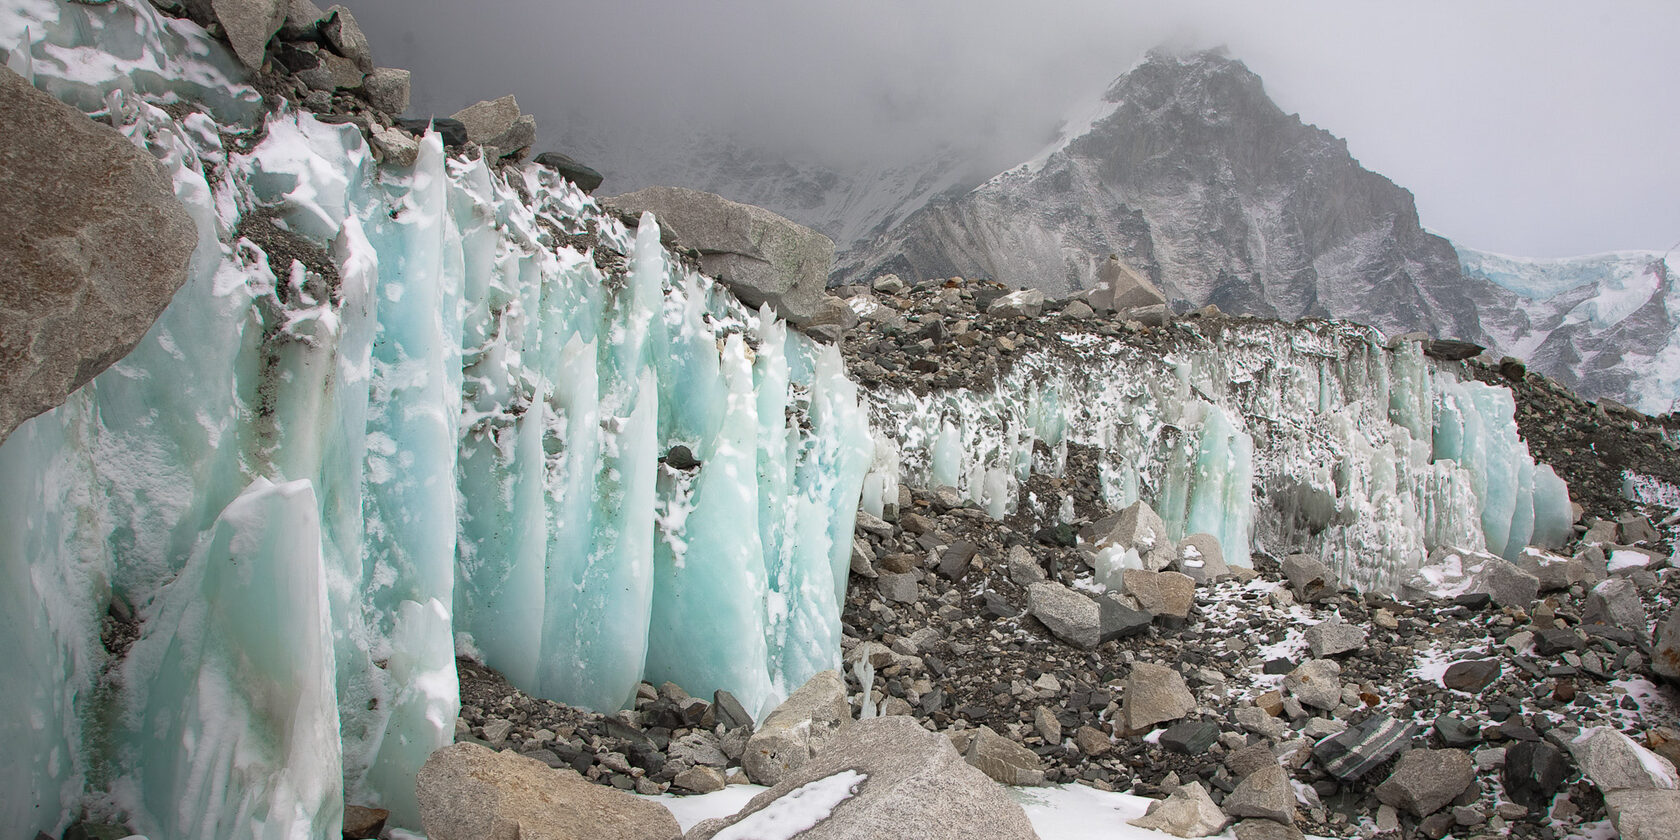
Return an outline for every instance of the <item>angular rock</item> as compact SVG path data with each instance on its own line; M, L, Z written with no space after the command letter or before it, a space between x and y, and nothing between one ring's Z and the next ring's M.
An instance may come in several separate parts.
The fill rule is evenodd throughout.
M1309 627L1304 633L1305 640L1314 657L1319 658L1338 655L1362 649L1366 643L1369 634L1361 627L1343 622L1339 615L1333 615L1331 619Z
M670 781L674 786L697 793L703 794L723 790L727 785L727 779L722 770L715 767L704 765L696 765L676 774Z
M1551 745L1542 741L1522 741L1506 749L1501 776L1507 795L1515 802L1533 811L1549 809L1553 797L1561 788L1569 770L1568 764L1561 752Z
M1582 773L1604 793L1622 790L1657 789L1673 790L1680 786L1675 766L1666 759L1648 750L1617 730L1606 725L1585 730L1570 743L1570 751Z
M459 120L445 117L432 117L428 118L399 118L394 120L394 125L418 137L423 137L428 130L435 130L446 148L457 148L468 142L465 126Z
M1046 581L1031 584L1027 590L1027 610L1058 638L1081 649L1091 649L1101 643L1102 632L1100 610L1095 601L1058 583Z
M403 131L375 126L370 136L371 144L380 155L383 162L393 166L405 167L414 165L418 157L419 144L411 135Z
M1341 667L1336 661L1327 659L1313 659L1302 664L1286 675L1283 684L1284 688L1304 705L1331 711L1341 702L1342 686L1340 679Z
M410 98L411 72L405 69L380 67L370 70L363 79L361 93L373 108L387 114L396 115L403 113L408 107Z
M287 0L284 20L278 34L282 39L293 40L313 40L319 35L319 24L325 13L315 4L309 0Z
M0 283L0 441L25 420L64 402L67 396L133 349L187 278L187 267L198 241L198 230L156 160L118 131L94 121L35 88L10 69L0 71L0 112L6 115L5 141L0 147L0 219Z
M1166 571L1157 572L1135 569L1124 569L1121 574L1123 591L1134 598L1142 609L1156 616L1182 620L1187 618L1194 602L1195 580L1181 573Z
M468 142L485 145L509 131L520 116L520 110L516 98L511 94L495 100L482 100L455 113L451 116L465 127Z
M331 94L340 90L352 90L363 87L366 75L351 60L329 52L321 52L316 55L318 62L315 67L300 71L296 74L298 79L314 90Z
M1455 662L1448 666L1442 677L1443 685L1447 688L1474 694L1479 693L1501 676L1502 670L1497 658L1485 660L1468 660Z
M953 581L960 581L967 572L971 562L978 550L977 546L965 540L958 540L945 548L941 554L937 569L941 575Z
M1478 725L1467 723L1451 716L1441 715L1434 720L1433 727L1446 747L1467 747L1479 744L1483 741Z
M1293 554L1285 557L1281 565L1283 574L1290 584L1291 589L1297 599L1309 603L1318 601L1336 593L1339 589L1339 583L1333 573L1325 566L1310 555L1300 554Z
M1141 732L1158 723L1179 719L1195 708L1195 700L1180 673L1174 669L1146 662L1135 662L1123 685L1123 706L1124 724L1128 732Z
M1660 538L1648 518L1638 513L1629 512L1617 517L1616 523L1620 531L1620 542L1631 545L1656 543Z
M1240 780L1265 767L1277 765L1277 758L1265 743L1257 743L1232 751L1225 756L1224 763L1234 777Z
M1450 803L1462 793L1475 778L1475 765L1468 752L1456 749L1413 749L1402 755L1393 772L1375 791L1380 801L1420 818L1436 812Z
M1096 302L1092 307L1107 311L1127 311L1135 308L1167 304L1167 299L1159 288L1130 266L1120 260L1117 254L1111 254L1098 269L1098 286L1091 296Z
M1486 348L1471 342L1452 339L1432 339L1424 342L1423 349L1426 356L1447 361L1459 361L1471 358L1481 354Z
M1220 833L1229 820L1212 800L1201 784L1193 782L1179 788L1165 800L1152 803L1144 816L1127 821L1132 826L1166 832L1182 838L1208 837Z
M1219 738L1220 730L1216 724L1205 721L1187 721L1168 728L1160 734L1159 743L1168 750L1184 755L1195 756L1202 755Z
M1075 733L1074 737L1075 743L1081 754L1091 757L1103 755L1112 750L1113 742L1108 735L1101 730L1090 726L1081 726Z
M1062 728L1058 719L1047 707L1039 706L1034 710L1034 728L1041 738L1048 744L1059 744L1062 739Z
M1296 798L1288 775L1281 766L1274 763L1259 769L1243 778L1234 791L1227 795L1223 803L1223 808L1228 815L1238 818L1251 817L1267 819L1286 824L1292 824L1296 814Z
M389 816L389 810L355 805L345 805L341 836L346 840L372 840L379 837Z
M924 730L910 717L892 716L862 720L835 736L824 751L772 787L754 797L740 812L728 818L703 821L690 830L687 840L708 840L731 826L741 826L732 837L790 836L785 824L799 812L816 816L815 825L796 834L800 840L853 840L857 838L914 838L930 840L971 840L982 837L1003 840L1032 840L1037 837L1022 808L1005 791L963 760L946 737ZM829 811L825 818L812 806L818 800Z
M759 207L734 202L713 194L673 187L652 187L609 199L606 203L617 211L637 214L653 211L662 229L669 232L684 246L700 250L702 271L723 281L740 300L752 308L768 303L778 316L800 327L811 319L824 292L834 253L834 244L828 237Z
M257 71L262 67L268 43L286 21L289 4L283 0L208 0L209 7L238 59L248 70ZM193 0L194 5L203 5L204 0Z
M517 837L526 840L569 840L586 837L608 840L671 840L682 837L682 830L670 812L657 803L589 782L572 770L555 770L540 761L510 752L498 753L475 744L459 743L434 751L416 776L415 785L424 831L430 840L480 840L484 838Z
M1178 543L1175 553L1174 567L1200 584L1220 580L1230 575L1230 568L1225 562L1218 538L1207 534L1191 534Z
M913 603L918 600L917 576L913 572L897 573L880 573L876 582L877 590L884 600L895 603Z
M591 193L600 186L604 179L602 173L560 152L546 151L535 156L534 163L548 167L575 184L586 193Z
M1273 741L1281 739L1286 731L1284 722L1255 706L1241 706L1232 713L1233 720L1243 729Z
M1135 609L1124 603L1112 593L1107 593L1095 599L1099 610L1100 641L1104 642L1116 639L1138 635L1148 630L1154 619L1154 615L1149 612Z
M1680 823L1680 792L1669 790L1626 790L1607 794L1604 798L1607 812L1620 840L1672 840Z
M964 756L966 762L1000 783L1017 786L1035 786L1044 784L1045 776L1039 757L1030 750L1008 738L1003 737L988 727L982 726L975 733Z
M1294 826L1263 819L1247 819L1236 823L1231 829L1235 840L1304 840L1305 836Z
M1037 318L1041 312L1045 301L1044 292L1035 288L1019 290L1005 295L994 300L987 309L987 314L994 317L1014 317Z
M351 60L364 73L373 71L374 67L368 41L350 11L341 5L334 5L327 10L326 17L319 24L320 33L327 43L337 54Z
M1134 549L1143 561L1143 569L1150 571L1159 571L1167 568L1176 560L1177 550L1162 519L1147 503L1139 500L1117 514L1097 522L1093 527L1095 548L1100 549L1112 546Z
M1680 682L1680 607L1671 608L1666 619L1658 627L1652 652L1651 666L1654 672L1671 681ZM0 431L6 426L0 425Z
M1626 579L1612 578L1599 583L1590 590L1582 614L1584 624L1600 624L1625 629L1643 638L1649 629L1648 620L1636 585Z
M852 723L845 682L837 671L827 670L815 675L771 712L748 741L741 765L755 784L773 785L804 764L836 733Z
M1009 577L1016 585L1025 588L1032 584L1046 579L1043 569L1027 547L1017 545L1010 548L1007 556Z
M1312 755L1327 772L1345 781L1358 779L1406 747L1417 728L1413 724L1382 715L1374 715L1362 724L1351 727L1339 734L1325 739L1312 747Z

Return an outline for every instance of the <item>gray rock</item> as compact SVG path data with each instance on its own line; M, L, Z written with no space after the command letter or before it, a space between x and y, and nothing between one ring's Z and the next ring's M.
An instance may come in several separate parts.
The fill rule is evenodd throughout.
M1680 607L1672 608L1667 617L1657 629L1652 654L1651 666L1654 672L1671 681L1680 682Z
M740 728L751 728L753 724L752 716L732 693L722 688L714 692L713 707L717 720L729 730Z
M1343 622L1339 615L1333 615L1331 619L1309 627L1304 633L1305 640L1314 657L1319 658L1338 655L1362 649L1366 643L1369 634L1361 627Z
M1045 300L1045 294L1039 289L1024 289L1007 294L994 300L987 309L987 314L994 317L1005 318L1015 317L1036 318L1042 311Z
M268 43L286 21L289 5L285 0L208 0L209 9L223 29L226 38L239 60L249 70L256 71L262 67ZM203 6L204 0L193 0L193 5Z
M674 786L702 794L723 790L727 785L727 779L722 771L714 767L702 765L696 765L680 772L670 779Z
M542 762L510 752L499 753L473 744L459 743L434 751L417 774L415 785L424 832L432 840L479 840L494 837L517 837L523 840L567 840L584 836L606 840L674 840L682 837L682 830L670 812L658 803L589 782L572 770L554 770Z
M966 762L980 770L993 780L1009 785L1022 786L1035 786L1044 784L1045 776L1040 760L1036 754L1010 739L1003 737L988 727L982 726L975 733L964 756Z
M1179 671L1166 667L1142 661L1134 663L1123 685L1123 711L1125 728L1129 732L1141 732L1158 723L1180 719L1195 708L1195 700Z
M1305 836L1295 826L1262 819L1247 819L1236 823L1231 829L1235 840L1304 840Z
M1312 659L1302 664L1285 676L1283 687L1304 705L1325 710L1332 710L1341 702L1342 686L1340 681L1341 667L1336 661L1327 659Z
M1418 729L1413 724L1381 715L1374 715L1362 724L1352 727L1313 746L1312 755L1327 772L1345 781L1358 779L1403 749Z
M1623 790L1604 796L1606 809L1620 840L1671 840L1675 836L1676 826L1680 824L1680 792L1669 790Z
M1121 310L1123 319L1136 322L1145 326L1156 327L1163 326L1170 320L1171 311L1164 303Z
M1638 513L1629 512L1623 514L1617 518L1616 523L1620 531L1620 542L1631 545L1640 543L1653 544L1659 540L1659 536L1648 518Z
M1475 765L1469 754L1459 749L1413 749L1402 755L1393 772L1375 791L1380 801L1420 818L1436 812L1453 801L1471 784L1475 776Z
M1265 767L1277 765L1277 758L1265 743L1256 743L1232 751L1224 758L1224 764L1234 777L1240 780Z
M734 202L713 194L673 187L652 187L609 199L606 203L617 211L638 214L650 210L656 216L662 229L671 233L681 245L700 250L702 271L721 280L744 303L753 308L768 303L778 316L795 325L804 325L812 318L823 295L835 247L829 238L762 208Z
M1269 740L1275 741L1282 738L1286 731L1284 722L1255 706L1240 706L1232 714L1232 718L1236 724L1246 731L1259 735Z
M1194 580L1199 585L1223 579L1231 574L1223 556L1223 552L1217 537L1207 534L1191 534L1178 543L1175 553L1174 567Z
M1059 639L1082 649L1091 649L1101 643L1102 632L1100 610L1095 601L1058 583L1044 581L1031 584L1027 589L1027 610Z
M1206 721L1187 721L1170 727L1163 731L1158 739L1161 746L1173 752L1193 756L1202 755L1218 740L1220 733L1219 725Z
M406 167L414 165L417 160L419 149L419 143L406 132L396 129L388 129L375 126L370 136L370 142L384 163L394 166Z
M959 581L965 576L978 549L973 543L965 540L958 540L947 547L941 552L937 570L941 575L953 581Z
M398 115L404 112L409 105L411 77L410 71L396 68L378 67L369 71L363 79L362 94L372 107L387 114Z
M1082 300L1073 300L1064 307L1061 313L1064 317L1078 319L1087 319L1094 316L1095 312L1091 306Z
M1239 818L1250 817L1267 819L1286 824L1292 824L1296 814L1296 798L1288 775L1280 765L1274 764L1262 767L1246 776L1224 800L1223 807L1228 815Z
M319 33L319 23L326 15L318 6L309 0L288 0L283 22L277 34L282 38L289 40L302 40L306 41L315 39Z
M1666 759L1646 749L1612 727L1600 726L1585 731L1570 743L1570 750L1580 771L1597 786L1602 793L1624 790L1657 789L1673 790L1680 786L1674 765Z
M1034 729L1047 744L1059 744L1062 739L1062 728L1058 719L1047 707L1039 706L1034 710Z
M913 603L918 600L917 576L913 571L904 573L880 573L876 583L877 590L884 600L895 603Z
M878 576L874 568L875 554L867 541L854 539L850 555L849 566L850 572L866 578L874 578Z
M483 146L486 156L492 160L519 154L529 149L537 138L535 117L528 114L520 114L504 132L494 137Z
M1319 561L1309 555L1301 554L1293 554L1285 557L1281 565L1283 574L1288 581L1296 598L1304 602L1315 602L1334 594L1339 590L1339 583L1333 573Z
M1621 628L1644 638L1649 628L1648 620L1636 585L1626 579L1612 578L1598 583L1589 591L1583 611L1583 622L1587 624L1600 624Z
M1008 569L1010 580L1018 586L1025 588L1046 579L1045 573L1037 561L1025 546L1012 546L1008 554Z
M25 420L64 402L67 396L129 352L146 333L187 277L187 265L198 242L198 231L156 160L118 131L94 121L35 88L11 70L0 70L0 112L6 115L5 141L0 150L0 231L0 360L0 441Z
M560 152L547 151L537 154L533 160L538 164L549 168L573 183L585 193L591 193L600 186L604 179L602 173Z
M451 116L465 127L468 141L483 146L509 131L521 113L516 98L511 94L495 100L482 100L455 113Z
M350 11L341 5L334 5L327 10L326 16L319 26L319 31L330 47L340 55L354 62L362 72L367 73L375 70L368 41Z
M769 714L748 741L742 764L750 779L757 784L774 785L807 762L835 734L851 724L851 709L847 699L845 682L837 671L827 670L818 673Z
M1137 635L1146 632L1154 621L1154 615L1147 611L1134 609L1113 593L1106 593L1096 599L1099 612L1100 641L1104 642Z
M319 62L317 66L297 73L297 78L313 90L329 94L342 90L353 90L363 87L365 76L352 60L327 52L321 52L316 55Z
M1128 821L1131 826L1166 832L1182 838L1208 837L1220 833L1229 820L1198 782L1181 786L1165 800L1152 803L1148 808L1145 815Z
M1093 526L1095 547L1099 549L1113 545L1136 550L1146 570L1157 571L1168 568L1176 559L1177 549L1171 540L1164 522L1148 504L1140 500L1113 516L1101 520Z
M845 300L829 294L824 294L820 299L810 320L806 327L832 325L842 334L855 328L861 320L857 313Z
M1091 295L1105 311L1123 311L1167 303L1166 297L1155 285L1129 265L1122 261L1117 254L1110 254L1098 269L1098 288Z
M700 730L671 741L666 751L670 761L683 762L689 765L700 765L721 768L728 767L729 760L721 748L718 737L709 732Z
M1195 581L1182 573L1165 571L1157 572L1134 569L1124 569L1121 574L1123 591L1134 598L1142 609L1153 614L1182 620L1187 618L1194 601Z
M1467 660L1455 662L1448 666L1442 677L1443 685L1447 688L1474 694L1479 693L1501 676L1502 669L1497 659Z
M835 804L829 815L797 835L801 840L853 840L857 838L915 838L929 840L971 840L982 837L1004 840L1037 840L1023 809L1004 790L962 759L946 737L922 729L912 718L893 716L863 720L835 736L823 752L768 790L756 796L735 816L698 823L687 836L688 840L708 840L726 828L742 824L737 837L766 836L777 808L774 804L814 783L847 772L856 773L851 796Z

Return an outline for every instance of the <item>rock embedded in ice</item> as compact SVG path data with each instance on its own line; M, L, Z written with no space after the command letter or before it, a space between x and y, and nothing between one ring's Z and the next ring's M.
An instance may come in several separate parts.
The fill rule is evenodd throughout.
M154 158L115 129L92 120L34 87L10 69L0 69L0 112L7 113L6 152L0 163L0 187L8 198L0 207L0 228L8 232L0 250L0 271L8 290L0 311L0 351L8 361L0 373L0 442L21 422L55 406L135 346L188 278L188 264L199 238L192 219L172 189L168 175Z
M425 833L432 840L474 840L495 836L515 836L532 840L566 840L583 836L605 840L673 840L682 836L682 829L669 811L659 804L605 786L593 784L569 769L556 770L539 761L511 752L495 752L473 744L462 743L439 749L427 761L415 779Z
M860 721L834 737L822 753L769 789L757 795L734 816L700 822L686 835L689 840L744 840L748 838L797 836L801 840L848 840L878 837L926 838L930 840L971 840L976 837L1021 840L1037 837L1023 810L999 785L965 762L946 736L926 731L911 717L889 716ZM823 787L838 778L845 783L834 797L820 797ZM819 799L821 808L802 807L803 803ZM775 824L765 821L781 812Z
M1460 795L1475 780L1475 766L1469 754L1459 749L1413 749L1403 754L1392 773L1375 791L1380 801L1421 818L1440 810Z
M290 4L284 0L188 0L188 10L196 8L211 13L202 17L207 21L211 14L222 27L226 38L241 62L251 71L257 71L262 67L268 43L286 20Z
M1132 733L1141 733L1158 723L1180 719L1195 708L1195 699L1189 690L1182 675L1176 669L1141 661L1133 664L1123 684L1123 712L1125 729Z
M1180 540L1176 548L1173 568L1193 578L1197 584L1204 584L1224 579L1230 575L1230 568L1225 562L1217 537L1209 534L1191 534Z
M775 785L810 760L834 734L852 724L851 708L847 699L845 683L836 670L818 672L767 716L748 740L742 765L755 784Z
M1093 525L1094 543L1099 550L1113 546L1136 551L1144 563L1143 568L1150 571L1157 571L1168 568L1175 559L1176 548L1162 519L1147 502L1137 501L1113 516L1103 519Z

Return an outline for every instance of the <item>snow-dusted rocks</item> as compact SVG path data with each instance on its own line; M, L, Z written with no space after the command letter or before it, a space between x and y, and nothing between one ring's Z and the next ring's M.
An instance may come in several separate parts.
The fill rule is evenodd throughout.
M703 271L721 280L740 300L752 308L768 303L780 318L801 326L816 313L833 259L833 242L823 235L761 208L735 202L713 194L673 187L652 187L615 197L608 202L615 209L632 214L651 212L682 246L698 250Z
M987 310L988 315L999 318L1037 318L1046 302L1044 292L1035 288L1015 291L998 298L991 303Z
M814 756L832 736L852 724L851 709L846 697L846 686L837 671L822 671L815 675L769 714L747 742L743 763L750 779L758 784L775 785Z
M1580 771L1603 793L1632 789L1658 789L1673 790L1680 787L1680 779L1672 763L1636 743L1626 735L1612 728L1601 726L1585 731L1570 743L1570 750Z
M456 744L434 752L414 779L425 833L432 840L482 840L486 838L517 837L532 840L577 840L584 837L606 840L674 840L683 834L675 818L660 805L610 788L591 784L570 769L556 770L539 761L509 752L495 752L473 744Z
M0 152L0 187L8 198L0 204L0 229L8 231L0 248L0 273L7 289L0 303L0 353L7 361L0 373L0 442L21 422L56 405L136 345L185 280L198 237L188 211L176 197L164 167L117 130L94 121L35 88L12 70L0 68L0 111L8 115L4 152Z
M1157 572L1138 569L1124 569L1121 573L1121 590L1127 595L1135 599L1141 609L1158 617L1181 622L1187 618L1194 603L1195 581L1187 575L1176 572L1164 571Z
M859 721L833 738L823 752L756 797L732 818L704 821L689 831L688 840L764 837L773 825L777 836L814 840L849 840L872 837L912 837L933 840L971 840L976 837L1023 840L1037 837L1024 813L995 782L964 761L944 736L926 731L908 717L888 716Z
M1510 562L1487 553L1468 551L1451 551L1439 554L1405 583L1406 590L1419 596L1452 598L1469 594L1486 594L1495 604L1526 609L1533 605L1540 591L1539 578Z
M1619 578L1611 578L1598 583L1589 591L1583 612L1583 621L1588 624L1599 624L1620 628L1644 638L1649 629L1648 620L1636 586L1630 581Z

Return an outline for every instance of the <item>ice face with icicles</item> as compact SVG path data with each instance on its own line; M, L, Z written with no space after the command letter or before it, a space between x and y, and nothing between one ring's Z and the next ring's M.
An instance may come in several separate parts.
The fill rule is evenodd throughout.
M949 486L996 517L1013 512L1021 485L1035 469L1060 475L1072 444L1095 452L1104 504L1115 510L1144 499L1159 512L1174 540L1195 532L1217 536L1227 562L1248 566L1251 551L1313 554L1339 573L1344 582L1369 590L1392 591L1436 549L1491 549L1509 556L1530 543L1556 545L1567 535L1571 516L1566 486L1547 466L1536 466L1516 432L1511 394L1432 367L1416 343L1385 344L1375 331L1345 323L1306 322L1292 326L1248 319L1184 321L1176 347L1166 353L1078 332L1062 337L1061 346L1027 353L989 391L871 392L873 422L899 460L878 459L865 481L864 508L876 514L902 478L914 485ZM1118 546L1098 560L1110 578L1141 563ZM1052 511L1065 500L1039 500Z
M185 287L135 351L54 410L19 427L0 450L0 646L16 653L0 698L14 712L0 728L21 759L0 770L0 821L10 833L57 832L85 809L163 838L332 836L344 801L391 808L393 825L419 829L412 778L431 750L450 741L459 704L454 655L460 643L530 693L610 712L632 697L638 680L675 681L698 695L726 687L752 710L768 708L818 670L836 667L853 516L875 443L837 353L750 309L663 252L652 216L632 232L547 169L446 158L435 134L409 169L378 166L356 129L282 111L244 152L222 142L253 127L260 101L224 48L195 27L130 0L96 6L22 1L0 26L0 47L44 89L108 119L162 162L201 233ZM101 622L112 601L133 607L137 640L124 652L101 643ZM702 465L682 470L661 458L681 443ZM175 119L155 104L186 100L208 106Z

